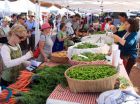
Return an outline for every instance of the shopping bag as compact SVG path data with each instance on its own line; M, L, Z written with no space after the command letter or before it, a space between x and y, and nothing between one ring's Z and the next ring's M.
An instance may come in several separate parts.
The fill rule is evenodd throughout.
M34 58L38 58L40 54L40 48L38 46L33 53L34 57Z

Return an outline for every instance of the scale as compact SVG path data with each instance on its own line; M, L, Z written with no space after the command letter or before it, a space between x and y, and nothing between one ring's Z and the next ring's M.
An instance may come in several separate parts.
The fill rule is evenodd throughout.
M97 39L96 43L102 43L103 40L101 36L100 36L98 40Z

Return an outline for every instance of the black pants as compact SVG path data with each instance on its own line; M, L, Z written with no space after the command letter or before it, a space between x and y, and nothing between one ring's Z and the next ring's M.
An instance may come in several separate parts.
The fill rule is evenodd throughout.
M29 50L30 48L33 52L35 49L35 35L31 35L31 37L29 39Z
M7 43L8 41L7 37L1 37L0 39L0 43Z
M121 57L123 59L123 63L128 75L129 75L133 66L136 62L136 59L129 58Z
M136 62L136 59L128 59L128 61L126 65L126 70L128 74L129 75L133 66Z
M0 86L3 86L8 87L11 83L12 85L12 82L8 82L4 80L1 78L0 81Z

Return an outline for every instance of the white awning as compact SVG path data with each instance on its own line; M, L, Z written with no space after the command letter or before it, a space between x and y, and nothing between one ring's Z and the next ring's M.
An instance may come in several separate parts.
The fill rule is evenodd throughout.
M140 0L42 0L42 1L51 2L51 3L57 3L63 6L66 6L69 5L70 6L70 8L78 9L79 8L79 9L86 9L86 10L90 10L91 8L93 11L95 10L96 11L97 9L101 11L102 7L101 7L101 3L102 3L103 9L104 11L112 11L112 12L127 12L127 11L139 11L140 10ZM103 3L102 2L103 1Z

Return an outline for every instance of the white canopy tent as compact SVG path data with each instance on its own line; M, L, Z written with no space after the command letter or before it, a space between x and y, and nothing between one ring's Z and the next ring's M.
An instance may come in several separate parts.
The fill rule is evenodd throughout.
M40 1L45 1L55 3L57 3L61 5L65 6L69 5L71 9L72 8L76 10L83 10L83 12L90 12L97 13L101 12L102 9L102 7L104 12L122 12L135 11L139 11L140 9L140 1L138 0L107 0L103 0L103 3L102 0L54 0L50 1L46 0L42 0ZM14 2L10 2L7 0L5 1L0 1L0 13L3 14L13 13L28 12L28 10L36 11L35 10L35 4L34 4L29 0L18 0ZM51 8L40 7L40 11L43 12L60 11L60 13L64 14L66 11L70 13L71 14L73 14L73 12L69 11L65 8L60 9L54 6L49 7ZM6 5L8 6L5 6Z
M139 10L140 8L139 4L140 5L139 1L138 3L133 2L135 3L127 2L114 2L115 0L111 2L109 2L103 1L105 2L101 5L100 3L96 2L91 2L91 4L86 3L82 2L81 4L76 3L78 4L72 4L74 3L70 4L72 8L79 8L77 7L82 8L86 8L88 11L88 9L92 9L94 11L96 9L100 9L101 11L102 7L104 11L109 11L109 10L113 12L127 12L129 10L134 11L135 10Z
M65 15L67 13L71 15L74 15L75 13L65 8L61 8L58 13L62 15Z
M42 7L41 5L40 10L40 12L47 12L48 7L47 9L47 7Z
M69 5L71 9L72 8L73 8L77 10L78 8L81 9L86 9L88 12L89 10L90 9L96 12L100 10L101 11L103 7L103 11L107 12L111 11L112 12L120 12L135 11L139 11L140 9L140 0L51 0L53 1L43 0L48 2L59 3L61 5L65 5L63 6Z
M60 9L53 5L54 6L49 7L47 10L47 12L50 12L48 13L53 12L59 12L60 10Z
M11 15L9 4L9 1L7 0L3 1L0 1L0 17L2 17L6 15Z
M135 16L137 15L129 12L127 12L127 15L128 17Z
M31 10L35 12L35 7L36 9L35 4L34 5L31 1L27 0L18 0L14 2L10 2L9 4L11 12L18 13L24 12L28 12L28 10Z
M26 12L26 13L30 10L34 12L36 11L36 7L34 3L33 3L29 0L19 0L12 2L11 2L7 0L5 1L0 1L0 15L4 14L2 15L8 15L13 13L17 13ZM43 12L47 12L47 8L45 7L40 7L40 11Z

